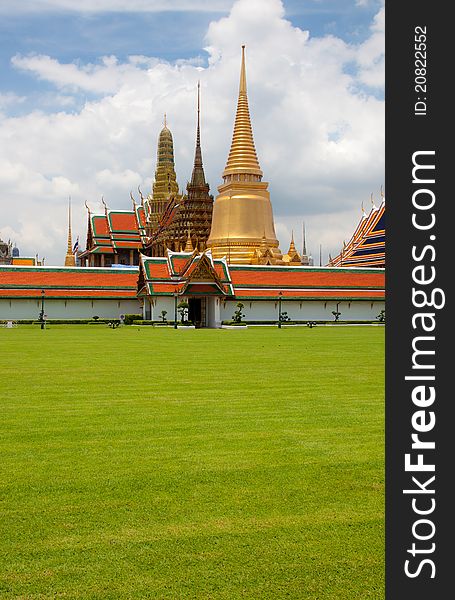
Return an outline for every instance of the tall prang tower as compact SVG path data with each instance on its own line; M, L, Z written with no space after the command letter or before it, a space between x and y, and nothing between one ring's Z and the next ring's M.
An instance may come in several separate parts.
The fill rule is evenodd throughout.
M245 46L242 47L241 73L237 109L230 152L222 177L225 182L218 187L219 194L214 203L211 232L207 244L215 258L226 257L228 263L241 264L282 264L282 257L275 231L271 201L267 182L262 181L263 174L259 164L255 148L248 104L245 62Z
M168 203L171 198L181 198L176 178L174 159L173 137L171 132L167 126L166 115L164 117L164 125L159 134L157 152L157 160L155 174L155 178L152 188L152 194L148 196L149 214L149 224L152 231L157 228L161 217Z

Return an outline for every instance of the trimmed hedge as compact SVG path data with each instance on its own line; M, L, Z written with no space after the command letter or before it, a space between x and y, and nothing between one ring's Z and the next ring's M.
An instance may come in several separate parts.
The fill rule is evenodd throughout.
M142 320L142 315L140 314L125 314L124 323L126 325L130 325L135 321Z

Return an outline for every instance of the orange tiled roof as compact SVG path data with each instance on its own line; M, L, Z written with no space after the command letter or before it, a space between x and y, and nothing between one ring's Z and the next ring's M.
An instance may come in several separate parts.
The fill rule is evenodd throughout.
M294 298L323 298L384 299L385 274L383 269L366 269L314 267L260 266L227 265L223 260L213 259L208 252L206 255L222 286L219 290L227 296L233 296L241 298L277 298L280 291L283 297ZM192 282L191 277L202 257L187 253L169 253L167 258L157 258L141 257L144 284L149 295L173 294L176 289L186 291L186 285L190 282L192 292L205 290L208 294L214 291L209 281ZM179 269L183 269L180 274L175 273ZM210 286L205 289L203 285Z
M46 297L135 297L136 293L138 273L138 268L123 269L79 268L26 267L2 266L0 270L0 296L5 297L23 297L41 296L41 290L45 290Z
M384 287L384 273L373 270L357 271L346 269L339 269L296 267L278 267L272 268L262 267L234 266L230 265L229 269L233 285L236 289L246 285L252 287L286 287L295 286L300 288L311 287L318 287L322 288L329 287Z

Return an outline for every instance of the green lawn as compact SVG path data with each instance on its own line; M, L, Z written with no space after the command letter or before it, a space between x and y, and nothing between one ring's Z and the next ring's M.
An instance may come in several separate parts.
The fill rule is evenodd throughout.
M0 598L131 599L252 599L359 600L384 598L384 329L380 327L250 328L245 331L219 330L179 330L132 326L114 330L102 325L86 326L53 326L43 332L36 325L0 330L1 365L0 370L1 423L0 428Z

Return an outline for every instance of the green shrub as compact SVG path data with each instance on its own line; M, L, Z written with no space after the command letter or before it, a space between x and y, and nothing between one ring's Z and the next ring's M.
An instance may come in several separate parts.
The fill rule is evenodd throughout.
M124 321L123 321L125 325L129 325L133 324L134 321L140 320L142 319L142 315L140 314L125 314Z

